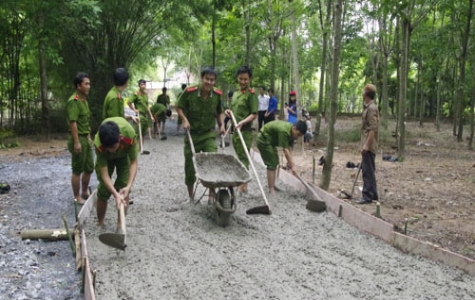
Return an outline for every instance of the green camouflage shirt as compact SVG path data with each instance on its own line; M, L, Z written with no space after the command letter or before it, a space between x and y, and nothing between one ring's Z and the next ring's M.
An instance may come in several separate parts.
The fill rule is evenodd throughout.
M120 132L120 144L119 148L116 152L112 153L104 149L100 141L99 137L99 133L96 133L94 140L94 144L96 152L96 163L99 168L105 167L108 165L108 161L113 159L120 158L127 156L129 157L129 161L133 161L137 159L138 154L139 150L136 133L133 127L129 124L125 118L121 117L115 117L103 120L102 124L106 122L111 121L115 123L119 126Z
M239 91L234 92L231 103L231 109L238 123L243 120L251 114L258 114L258 100L257 96L252 88L250 88L244 92ZM252 123L245 123L240 129L244 131L251 130Z
M118 89L114 86L107 94L103 104L103 111L102 118L103 120L108 118L115 117L123 117L124 119L124 101Z
M86 134L90 133L90 112L87 100L83 98L75 91L69 99L66 105L67 119L69 124L72 122L76 122L78 130L78 134Z

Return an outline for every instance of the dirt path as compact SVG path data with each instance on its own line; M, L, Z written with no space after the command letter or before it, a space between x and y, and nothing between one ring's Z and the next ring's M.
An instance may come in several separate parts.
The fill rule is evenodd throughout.
M207 209L206 201L199 205L181 204L187 197L183 179L183 137L170 137L165 141L145 141L145 148L152 153L140 157L138 178L133 188L133 196L135 204L131 206L127 220L127 232L128 246L125 252L109 248L98 241L99 230L95 224L95 218L87 222L88 242L92 267L97 270L97 298L103 300L114 299L471 299L475 298L475 279L457 270L423 259L404 254L373 237L359 232L329 213L317 214L305 210L305 202L302 196L286 189L270 200L273 212L272 216L246 216L245 209L262 203L255 179L250 183L250 194L238 199L238 208L228 228L221 228L216 225ZM106 231L111 232L115 230L116 210L110 205L106 218ZM265 182L265 170L258 166L261 181Z

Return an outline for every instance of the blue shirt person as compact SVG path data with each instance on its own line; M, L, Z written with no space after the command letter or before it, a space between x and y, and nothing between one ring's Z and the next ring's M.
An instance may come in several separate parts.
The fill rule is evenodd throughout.
M275 114L277 110L278 102L278 101L274 94L274 91L271 87L268 91L269 97L270 97L269 101L268 108L265 114L265 124L267 124L267 123L275 120Z

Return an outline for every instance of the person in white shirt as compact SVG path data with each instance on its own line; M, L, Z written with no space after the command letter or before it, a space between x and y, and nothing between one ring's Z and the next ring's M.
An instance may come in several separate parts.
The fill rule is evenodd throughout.
M309 143L313 136L312 129L311 121L310 120L310 116L305 116L304 119L306 123L307 126L307 130L304 136L304 141L305 143Z
M264 122L266 113L268 108L269 102L270 97L269 96L265 94L265 87L261 86L259 90L258 101L258 130L260 131Z

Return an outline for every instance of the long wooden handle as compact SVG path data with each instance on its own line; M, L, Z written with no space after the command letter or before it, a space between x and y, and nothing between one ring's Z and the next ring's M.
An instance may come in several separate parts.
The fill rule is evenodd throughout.
M353 196L354 191L356 183L358 179L360 172L362 168L362 160L358 169L358 171L355 177L354 183L353 184L350 198L354 197Z
M240 128L236 128L237 131L246 154L255 176L258 184L266 205L269 206L269 204L264 191L260 182L259 177L253 163L246 145L244 139L240 130ZM230 114L235 127L237 127L237 123L233 113L230 110Z
M125 213L124 204L122 203L120 203L119 208L120 222L121 226L121 230L122 230L124 235L126 235Z
M295 176L298 178L305 187L307 189L311 189L308 184L300 175Z
M189 130L186 130L189 140L190 146L191 146L192 154L195 155L195 150L192 138L190 133Z

